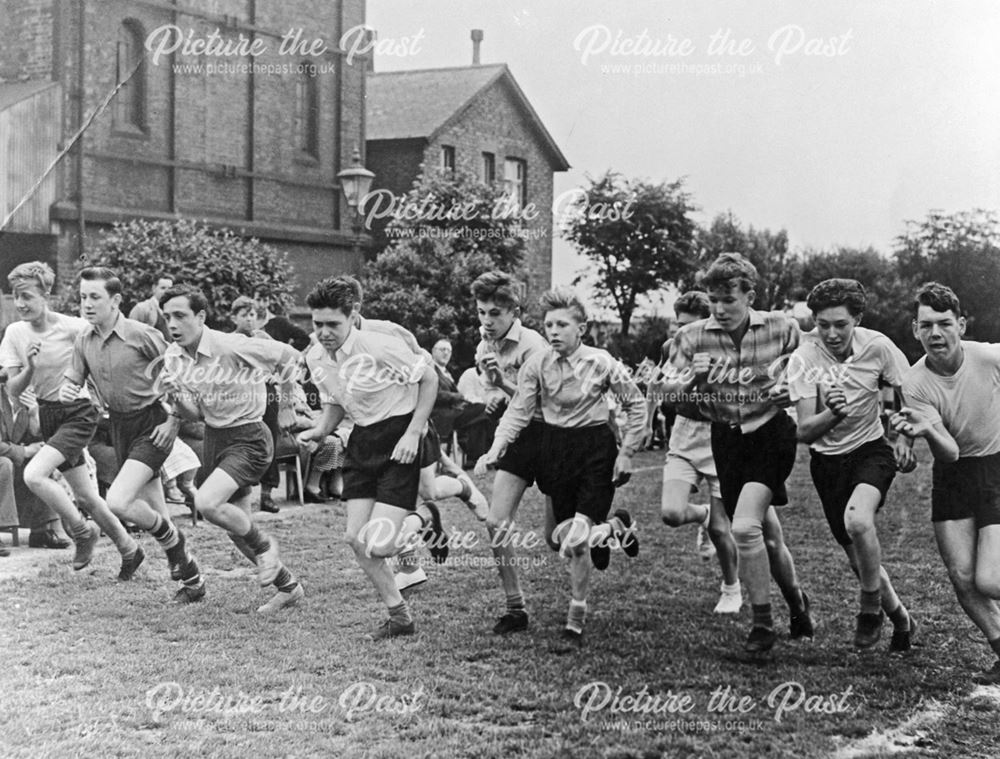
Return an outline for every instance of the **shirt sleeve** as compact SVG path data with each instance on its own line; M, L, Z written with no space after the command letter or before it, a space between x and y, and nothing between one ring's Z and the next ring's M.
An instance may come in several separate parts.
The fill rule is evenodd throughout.
M909 373L902 382L904 405L917 411L931 426L943 422L939 411L932 403L920 381Z
M22 356L22 346L15 343L15 335L9 327L0 344L0 368L4 368L10 370L20 370L25 366Z
M75 384L82 385L89 375L89 368L86 362L83 349L84 343L85 333L81 332L75 340L72 355L70 368L65 372L65 377Z
M880 349L883 361L881 376L885 383L894 387L901 386L904 378L910 369L909 361L899 348L890 339L880 340Z
M641 447L648 425L648 418L645 400L642 393L624 365L619 361L614 361L611 366L609 385L615 399L626 414L626 421L623 431L623 438L621 453L631 457Z
M816 398L817 394L817 388L815 383L806 381L807 371L811 366L808 357L808 352L805 345L800 345L791 355L785 369L788 385L790 399L794 402L804 399Z
M508 445L514 442L522 430L527 427L533 418L540 398L540 380L541 366L540 362L530 361L521 367L518 376L517 389L501 419L496 429L495 440L502 440Z
M392 369L397 379L402 379L408 384L416 384L420 382L427 371L433 371L424 351L417 353L410 350L402 340L391 336L385 336L385 340L369 346L373 355L379 363L385 364Z
M291 345L271 339L265 339L246 337L234 348L234 353L238 359L252 368L269 375L276 372L279 367L296 361L298 354Z

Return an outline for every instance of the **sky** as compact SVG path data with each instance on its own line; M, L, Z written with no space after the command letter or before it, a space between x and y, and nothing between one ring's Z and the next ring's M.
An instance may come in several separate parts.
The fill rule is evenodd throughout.
M720 0L651 1L538 0L534 2L368 0L367 23L377 31L383 53L375 55L375 70L388 71L471 64L470 29L483 28L482 62L506 64L573 168L554 177L556 195L610 169L638 178L671 181L683 177L702 224L729 210L746 225L787 230L793 250L862 246L888 252L907 220L922 220L932 208L948 212L1000 207L1000 3L993 0L942 2L923 0L796 2ZM564 240L554 242L553 283L568 284L585 263Z

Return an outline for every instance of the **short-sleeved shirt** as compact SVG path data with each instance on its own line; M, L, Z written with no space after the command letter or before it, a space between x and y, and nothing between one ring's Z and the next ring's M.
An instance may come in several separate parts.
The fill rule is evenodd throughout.
M880 385L900 387L909 368L909 362L896 345L882 333L859 326L854 329L851 355L842 363L827 349L817 335L810 333L789 359L786 375L788 380L790 397L793 402L825 396L827 390L835 386L843 389L847 400L846 417L812 444L811 448L819 453L837 455L849 453L864 444L881 438L885 433L881 421L882 397Z
M177 379L183 390L197 406L207 426L218 429L230 428L262 420L266 405L267 392L266 383L281 366L291 374L299 354L289 345L272 339L262 339L234 333L224 333L205 327L193 357L177 343L169 345L164 355L165 372Z
M488 340L481 331L481 340L476 349L475 360L478 365L487 354L494 353L502 374L507 383L516 386L519 371L529 356L536 352L549 349L548 342L537 332L524 326L519 319L515 319L505 335L496 340ZM482 381L487 400L498 397L506 401L507 395L490 380L488 374L483 372ZM539 408L535 419L541 419L541 412Z
M518 388L496 430L495 438L512 444L520 431L529 425L540 407L545 424L563 428L580 428L607 424L610 416L606 396L610 392L625 412L627 419L623 432L622 452L632 456L640 447L646 430L647 416L644 397L624 366L603 349L580 345L571 355L563 357L552 348L537 352L528 357L518 376Z
M71 366L75 342L78 336L89 324L85 319L50 311L48 328L43 332L36 332L28 321L14 322L8 326L0 345L0 366L13 375L24 369L28 364L27 350L33 341L40 341L40 349L34 358L35 369L29 386L37 399L45 401L58 401L60 388L64 382L65 371ZM83 388L80 397L89 397Z
M713 316L682 326L675 338L674 370L685 370L696 353L709 353L712 359L712 368L706 381L699 388L698 409L711 422L750 427L763 418L774 413L775 406L768 394L781 378L789 355L799 346L800 332L797 323L782 312L765 312L749 309L749 326L738 346Z
M352 327L347 339L332 358L323 345L317 343L306 352L306 361L323 403L341 405L356 424L365 428L388 418L412 413L416 407L419 383L426 371L433 371L425 357L415 353L401 340L393 336Z
M161 333L154 328L130 319L119 313L108 335L101 336L93 324L88 324L80 333L75 342L71 368L65 373L68 379L80 385L88 376L92 381L104 406L115 413L132 413L157 401L161 395L158 380L162 367L162 357L167 345Z
M1000 344L996 344L962 341L963 361L957 372L950 376L938 375L926 366L926 356L919 359L910 369L903 381L904 403L925 416L928 422L934 424L940 421L958 445L960 458L988 456L1000 452Z

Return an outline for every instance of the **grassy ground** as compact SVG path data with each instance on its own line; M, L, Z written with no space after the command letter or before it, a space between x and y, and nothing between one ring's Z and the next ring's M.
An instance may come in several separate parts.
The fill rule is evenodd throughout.
M419 634L414 638L373 644L366 636L383 617L371 590L340 539L344 518L340 507L287 507L266 525L281 543L286 561L304 579L309 603L277 618L262 618L252 611L268 596L220 530L207 525L186 529L211 583L207 600L193 607L171 608L165 560L149 539L143 537L150 559L132 584L116 584L117 555L105 547L90 569L73 574L67 553L35 552L46 564L37 575L0 581L0 748L4 757L103 756L614 757L902 756L991 757L999 755L994 689L974 691L968 676L992 662L980 636L958 608L935 549L929 522L929 466L898 479L880 524L886 565L920 625L919 647L907 657L889 657L884 646L860 655L851 649L856 588L841 552L829 537L801 455L789 489L794 504L781 511L787 537L820 624L815 643L792 643L783 635L770 662L749 664L737 656L747 629L747 609L737 621L712 615L720 575L695 553L693 528L672 531L658 522L659 471L640 471L617 498L639 518L643 552L631 562L615 551L610 569L595 578L583 650L566 653L558 639L568 597L565 566L544 546L522 552L532 623L530 631L502 640L489 632L502 600L483 533L461 503L446 504L446 524L476 536L475 544L453 550L454 563L428 568L433 580L410 596ZM541 530L540 496L533 490L520 510L524 530ZM791 708L782 713L768 697L776 688ZM653 468L661 454L647 452L636 465ZM784 630L785 608L775 592L775 605ZM735 696L725 704L735 712L718 709L721 694Z

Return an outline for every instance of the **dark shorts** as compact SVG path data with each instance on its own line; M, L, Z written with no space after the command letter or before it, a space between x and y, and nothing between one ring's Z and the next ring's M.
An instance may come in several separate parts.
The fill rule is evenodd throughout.
M120 467L129 459L139 461L158 473L170 452L157 447L153 444L151 437L154 428L166 421L168 414L158 402L135 411L126 413L110 412L110 431L112 444Z
M264 422L254 422L235 427L220 429L206 426L203 447L202 464L196 476L196 485L200 487L214 470L220 469L233 478L239 487L233 497L240 499L250 494L251 487L259 482L267 471L273 459L274 448L270 431Z
M420 450L411 464L401 464L390 459L392 452L410 423L412 415L408 414L389 418L366 427L355 425L348 441L343 469L343 485L342 496L344 500L367 499L411 511L415 510L420 478Z
M989 456L960 458L952 463L935 462L933 466L932 489L932 521L936 522L974 518L977 529L1000 523L1000 452Z
M53 402L40 400L38 404L41 433L45 443L58 451L66 459L58 468L62 473L85 464L83 452L95 435L100 415L90 400L82 399L68 403Z
M418 454L420 470L437 464L441 457L441 445L440 438L433 423L429 420L427 426L427 432L422 436L420 448Z
M713 422L711 430L712 450L717 470L722 498L727 515L732 520L742 488L752 482L764 484L772 491L772 504L778 506L789 503L784 483L794 467L797 446L796 425L782 409L760 428L749 433L743 433L740 428Z
M585 515L595 523L602 523L606 519L614 497L613 472L618 450L614 434L607 424L578 428L563 428L542 424L538 441L547 455L536 463L536 474L539 490L552 499L553 511L557 523L570 519L577 513Z
M497 462L496 469L508 472L526 481L530 487L538 475L538 468L545 450L542 444L543 429L547 426L539 420L532 420L526 428L521 431L517 439L509 446L504 454Z
M844 523L844 517L848 501L857 485L866 484L876 488L881 496L878 508L882 507L888 490L895 476L897 469L894 453L888 442L884 438L865 443L849 453L838 455L825 454L811 451L810 472L834 539L843 547L852 544Z

